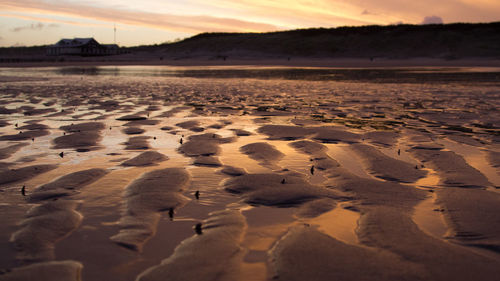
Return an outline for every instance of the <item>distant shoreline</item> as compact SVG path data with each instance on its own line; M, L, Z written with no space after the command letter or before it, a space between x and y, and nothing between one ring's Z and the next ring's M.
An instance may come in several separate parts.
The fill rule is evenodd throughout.
M125 60L118 58L107 60L67 60L59 62L51 62L47 61L35 62L6 62L0 63L0 68L41 67L69 67L74 66L78 67L107 66L177 66L181 67L226 66L249 66L290 67L301 67L356 68L405 67L500 67L500 59L470 58L447 60L443 59L425 58L394 59L376 58L372 60L364 58L338 58L332 59L312 58L272 59L229 59L225 60L205 59L181 59L177 60L171 59L158 60L147 59L143 60L139 59Z

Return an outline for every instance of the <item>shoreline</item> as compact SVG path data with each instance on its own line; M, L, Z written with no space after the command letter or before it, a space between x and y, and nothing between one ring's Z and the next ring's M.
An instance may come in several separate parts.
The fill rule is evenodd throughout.
M166 59L162 60L158 59L117 59L108 60L76 60L57 62L44 61L38 62L12 62L0 63L0 68L46 67L67 67L74 66L78 67L93 66L168 66L177 67L228 66L263 67L267 66L272 67L297 67L342 68L374 68L397 67L409 68L416 67L500 67L500 59L470 58L451 60L428 58L390 59L380 58L376 58L372 61L367 58L340 58L336 59L306 58L298 58L289 60L285 59L265 59L257 58L217 60L218 59Z

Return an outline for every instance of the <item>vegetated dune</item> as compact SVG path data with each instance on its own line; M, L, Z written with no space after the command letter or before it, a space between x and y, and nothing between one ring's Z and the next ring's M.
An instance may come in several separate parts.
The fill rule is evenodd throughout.
M493 46L500 46L500 38L497 33L500 28L500 23L473 24L399 25L325 28L317 28L265 33L203 33L179 42L143 49L148 50L160 49L169 56L175 57L188 54L192 56L228 56L229 58L241 56L253 56L310 57L360 57L364 58L377 57L403 58L414 57L440 57L449 58L482 56L487 57L495 57L499 54ZM217 46L210 49L204 46ZM492 46L488 48L483 46Z
M298 58L364 58L369 63L375 58L393 58L397 59L418 58L437 58L451 60L461 58L498 58L500 43L498 33L500 23L464 23L416 25L404 24L393 25L347 26L332 28L314 28L262 33L204 33L176 42L156 45L122 48L128 54L108 57L107 60L118 61L128 58L136 61L156 59L160 56L166 60L198 59L199 58L212 60L229 61L235 59L277 59L292 61ZM45 55L45 46L35 46L33 47L22 47L0 48L1 58L3 62L44 61L55 61ZM111 101L107 101L100 108L111 110L118 106ZM175 108L164 113L166 118L175 114ZM227 75L234 78L234 73L228 70Z

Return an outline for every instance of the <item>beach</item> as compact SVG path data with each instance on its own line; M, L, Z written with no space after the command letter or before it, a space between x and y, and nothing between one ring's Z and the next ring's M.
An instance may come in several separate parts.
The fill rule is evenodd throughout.
M0 187L0 280L373 280L496 280L500 274L500 135L500 64L498 60L408 60L364 59L308 60L304 59L230 60L213 60L71 61L52 63L4 63L0 65Z

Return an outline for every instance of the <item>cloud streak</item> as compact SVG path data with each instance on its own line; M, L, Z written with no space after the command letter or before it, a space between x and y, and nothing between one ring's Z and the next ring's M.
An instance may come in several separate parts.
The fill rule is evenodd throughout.
M15 27L9 30L12 32L21 32L27 30L36 31L40 31L45 28L48 27L50 28L59 27L59 25L53 23L48 25L46 25L40 22L36 23L33 23L29 25Z
M132 11L123 9L106 7L99 8L92 6L74 3L66 2L51 3L46 1L26 0L5 0L0 3L0 9L4 10L22 12L43 13L93 19L102 21L115 22L132 25L139 25L157 28L196 33L209 31L211 32L234 31L238 32L253 31L266 31L279 29L277 26L269 24L242 20L233 18L227 18L202 15L185 15L163 14L141 11Z
M87 23L79 21L70 20L66 20L47 18L35 16L30 16L18 14L7 14L3 13L5 14L0 14L0 17L14 18L19 19L33 21L50 23L49 26L53 26L54 28L54 25L61 26L58 24L66 24L80 26L101 27L103 27L108 28L113 26L111 23L109 24Z

